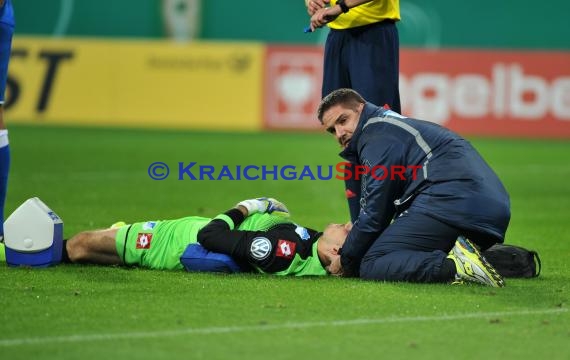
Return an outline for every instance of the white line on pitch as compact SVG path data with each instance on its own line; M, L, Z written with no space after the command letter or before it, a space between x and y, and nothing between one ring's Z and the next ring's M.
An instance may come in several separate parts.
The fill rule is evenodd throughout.
M51 343L62 343L85 342L108 340L116 340L125 339L130 340L144 338L148 338L171 337L192 334L209 334L236 333L254 331L263 331L289 329L297 329L318 327L348 326L391 323L416 322L445 321L476 318L499 317L534 315L540 315L561 313L569 311L565 308L558 309L526 310L519 311L476 313L449 315L431 316L401 317L394 317L370 319L334 320L329 321L307 322L243 326L193 328L145 332L132 332L128 333L72 335L63 336L19 338L11 339L0 339L0 346L4 347L24 345L33 345Z

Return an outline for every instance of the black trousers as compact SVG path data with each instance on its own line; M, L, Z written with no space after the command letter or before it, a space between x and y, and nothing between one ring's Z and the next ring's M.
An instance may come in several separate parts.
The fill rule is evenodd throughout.
M360 269L360 278L374 280L420 282L428 283L435 282L444 282L452 280L453 276L447 271L441 272L444 261L459 235L464 235L461 230L431 217L426 213L412 207L403 212L380 236L369 249L363 258Z

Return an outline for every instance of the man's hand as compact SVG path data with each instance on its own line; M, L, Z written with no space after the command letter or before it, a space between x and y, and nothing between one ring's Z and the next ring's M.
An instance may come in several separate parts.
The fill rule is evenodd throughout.
M268 198L262 197L263 198L250 199L242 201L236 205L237 208L241 207L247 211L247 214L243 214L247 216L257 213L268 213L278 215L284 217L290 217L289 211L285 205L277 200L272 198Z
M344 272L341 265L340 255L334 258L329 266L326 267L326 269L331 275L336 276L340 276L340 277L344 276Z
M326 7L330 2L330 0L305 0L306 8L307 6L307 11L310 16L313 16L315 12L316 12L321 9Z
M328 23L336 19L342 12L339 6L333 6L335 7L322 8L318 10L312 15L310 27L311 27L311 31L315 31L318 28L322 27Z

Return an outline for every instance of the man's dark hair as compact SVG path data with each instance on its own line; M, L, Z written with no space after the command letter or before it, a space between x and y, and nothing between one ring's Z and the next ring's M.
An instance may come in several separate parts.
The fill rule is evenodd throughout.
M321 123L323 123L323 114L332 107L340 104L342 106L356 111L359 105L359 104L363 104L366 102L362 96L354 90L347 88L342 88L334 91L328 94L321 102L318 109L318 118Z

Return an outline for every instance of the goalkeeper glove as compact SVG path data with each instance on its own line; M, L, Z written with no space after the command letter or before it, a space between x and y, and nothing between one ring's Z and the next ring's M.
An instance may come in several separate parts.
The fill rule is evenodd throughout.
M277 215L283 217L290 217L290 213L288 209L285 205L285 204L273 198L268 198L269 204L268 208L266 212L272 214Z

